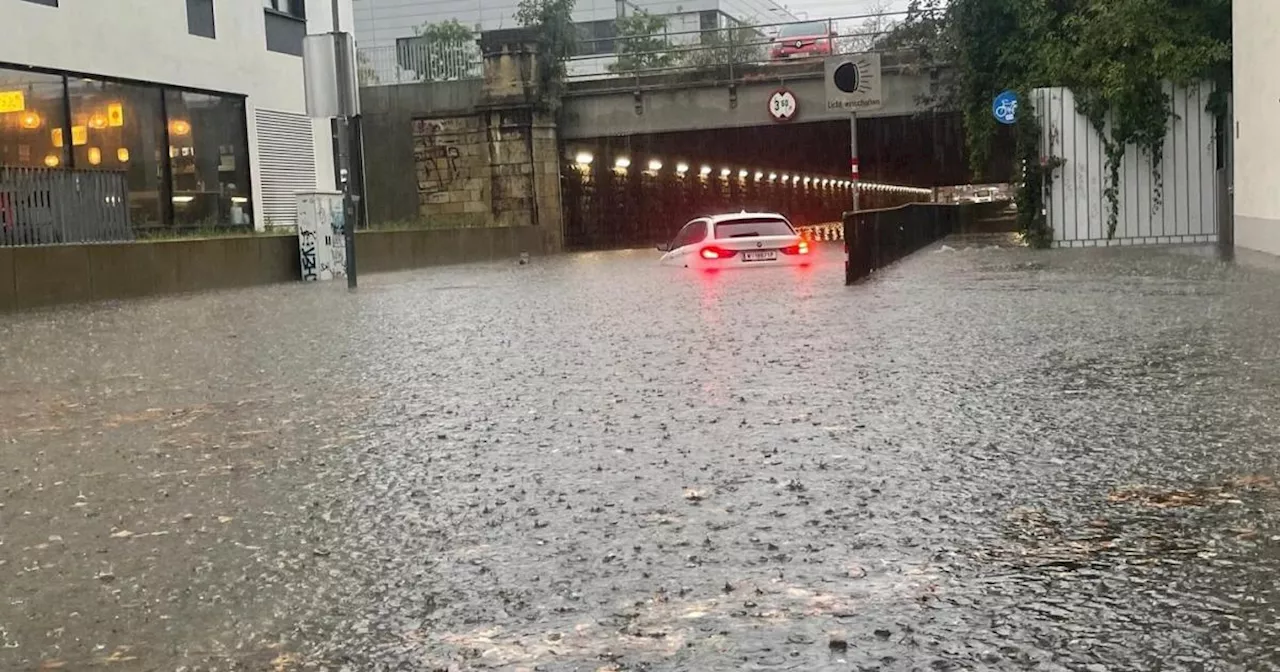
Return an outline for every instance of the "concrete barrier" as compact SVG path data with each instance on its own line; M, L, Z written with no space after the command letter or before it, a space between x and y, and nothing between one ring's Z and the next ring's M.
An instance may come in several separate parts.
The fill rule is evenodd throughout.
M25 308L287 282L300 280L299 249L295 235L255 235L101 244L0 247L0 312ZM538 256L559 251L557 240L544 226L464 229L421 229L360 232L357 242L357 257L360 273L402 270L428 266L518 257L524 251Z

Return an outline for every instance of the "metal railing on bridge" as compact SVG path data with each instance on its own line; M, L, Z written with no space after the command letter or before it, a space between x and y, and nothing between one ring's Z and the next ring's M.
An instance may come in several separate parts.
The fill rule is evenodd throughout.
M471 80L482 78L482 56L475 40L459 40L433 41L422 38L407 38L399 40L395 46L363 48L357 50L357 73L360 86L374 86L426 82Z
M701 73L733 79L757 70L817 63L829 55L901 50L906 45L897 31L908 17L908 12L890 12L763 24L742 24L674 31L668 24L673 17L653 16L648 21L618 24L610 37L578 38L576 54L565 61L569 81L632 78L677 73ZM402 38L393 46L360 48L357 55L359 83L365 86L476 79L482 77L482 56L475 40L433 40L423 37ZM643 31L630 27L642 24Z
M897 32L908 17L908 12L885 12L810 20L760 24L739 23L706 29L678 30L661 29L637 34L623 30L611 37L578 40L579 54L567 60L567 71L569 80L605 79L619 77L633 78L676 73L715 73L731 80L752 70L784 67L788 64L819 63L828 56L881 51L897 51L907 46ZM653 17L651 24L664 24L667 17Z
M134 240L134 233L130 219L127 184L124 172L108 171L92 171L0 166L0 246L35 245L66 243L101 242Z

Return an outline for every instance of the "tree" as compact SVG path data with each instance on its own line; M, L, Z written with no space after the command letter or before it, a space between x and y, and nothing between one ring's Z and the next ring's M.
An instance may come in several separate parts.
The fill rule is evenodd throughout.
M367 51L357 51L357 78L359 86L372 86L380 84L380 79L378 75L377 70L370 62Z
M700 44L685 52L684 65L695 68L703 68L733 64L746 64L763 62L766 58L767 38L755 25L736 22L733 26L702 32Z
M874 51L882 48L882 44L901 22L889 16L891 9L891 4L886 0L876 0L865 13L869 15L854 26L851 33L837 40L840 53L854 53Z
M516 17L520 25L534 30L537 37L537 78L541 93L539 98L547 112L554 112L558 110L564 87L566 72L565 61L574 54L576 46L576 35L571 16L576 0L520 0L517 8Z
M414 28L415 37L396 41L397 63L401 69L415 72L421 81L443 81L460 79L473 74L479 65L480 57L473 30L453 19L437 23L426 23Z
M665 35L668 22L666 17L652 15L642 10L636 10L632 14L617 20L617 61L609 66L611 72L632 72L669 67L675 63L677 55L670 50L670 45Z

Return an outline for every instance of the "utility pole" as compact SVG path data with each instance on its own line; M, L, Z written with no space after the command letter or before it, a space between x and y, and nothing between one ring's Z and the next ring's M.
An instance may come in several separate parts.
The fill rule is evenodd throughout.
M860 171L858 147L858 118L856 112L852 112L850 118L850 129L851 137L850 146L851 166L850 164L852 187L852 198L853 212L857 212L859 208L859 191Z
M343 114L335 118L338 152L336 159L343 203L347 286L351 291L358 287L356 253L356 228L359 221L352 192L353 168L352 154L353 138L361 138L360 117L358 112L353 115ZM354 50L338 49L334 51L339 87L345 84L344 73L355 71L355 64L349 61L356 58ZM340 0L332 0L332 33L341 34ZM363 203L363 184L360 192ZM363 170L359 173L363 182Z

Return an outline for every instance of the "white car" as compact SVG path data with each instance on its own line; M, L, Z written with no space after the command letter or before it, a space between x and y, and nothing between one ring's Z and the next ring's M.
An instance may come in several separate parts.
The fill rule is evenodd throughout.
M659 245L658 249L665 253L661 260L666 265L706 269L807 265L810 261L810 245L795 230L786 218L777 213L754 213L742 212L702 217L692 220L684 226L670 243Z

